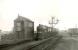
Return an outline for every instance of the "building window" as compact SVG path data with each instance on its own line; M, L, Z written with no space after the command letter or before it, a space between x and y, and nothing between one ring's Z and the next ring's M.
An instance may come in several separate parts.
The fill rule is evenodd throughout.
M16 31L21 31L21 23L16 23Z
M17 27L20 27L21 25L21 23L16 23Z
M31 23L28 24L29 27L33 27L33 24Z

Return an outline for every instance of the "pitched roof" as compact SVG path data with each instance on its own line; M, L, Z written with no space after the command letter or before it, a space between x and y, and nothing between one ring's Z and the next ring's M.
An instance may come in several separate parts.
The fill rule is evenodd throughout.
M27 18L22 16L18 16L14 21L23 20L24 21L28 21L33 22L33 21Z

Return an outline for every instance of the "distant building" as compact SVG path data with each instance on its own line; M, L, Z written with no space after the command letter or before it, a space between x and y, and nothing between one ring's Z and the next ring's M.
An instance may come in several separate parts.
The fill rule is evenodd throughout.
M37 30L38 34L37 32L37 38L40 39L46 39L54 36L58 34L58 29L46 26L46 25L39 24L39 26L37 26Z
M7 31L1 31L0 34L0 42L2 40L6 40L6 38L10 36L5 37L7 36L5 35L9 35L9 34L13 32ZM12 37L11 35L10 39Z
M0 30L0 34L2 31L3 30Z
M78 35L78 28L70 28L69 30L68 28L68 33L70 33L72 35Z
M38 26L40 29L40 31L45 32L53 32L58 31L58 29L46 26L46 25L39 24L39 26Z

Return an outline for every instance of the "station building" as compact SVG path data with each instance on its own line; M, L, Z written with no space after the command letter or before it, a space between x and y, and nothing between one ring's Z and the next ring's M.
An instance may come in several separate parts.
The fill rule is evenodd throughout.
M18 39L23 39L28 40L33 39L34 33L34 22L30 20L27 18L20 16L18 16L14 21L14 33L16 33L17 40Z

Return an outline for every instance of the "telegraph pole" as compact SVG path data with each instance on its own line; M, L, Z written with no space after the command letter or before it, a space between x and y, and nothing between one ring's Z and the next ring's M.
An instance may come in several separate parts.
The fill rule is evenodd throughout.
M51 25L53 31L53 29L54 25L58 24L59 20L57 18L55 21L55 17L52 17L51 20L52 21L48 23Z

